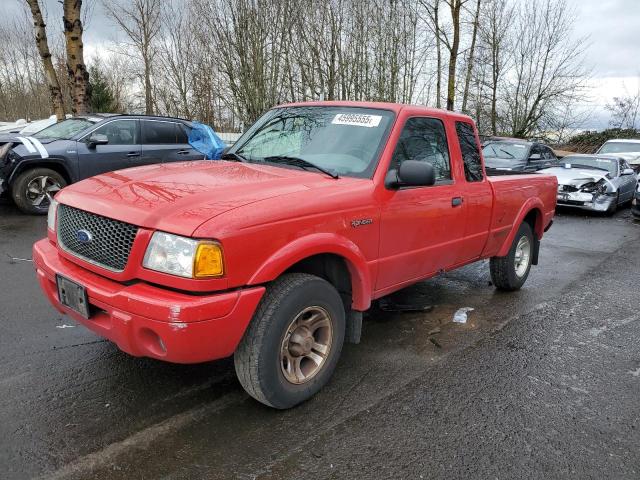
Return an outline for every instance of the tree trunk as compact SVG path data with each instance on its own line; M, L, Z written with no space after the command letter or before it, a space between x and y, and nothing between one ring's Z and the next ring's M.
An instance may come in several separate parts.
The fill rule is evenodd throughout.
M460 18L461 0L451 0L450 6L451 10L453 31L453 43L450 50L450 54L448 74L447 103L447 110L454 110L455 96L455 86L456 66L460 40Z
M436 0L434 8L434 18L436 37L437 64L436 95L436 107L441 109L441 84L442 62L441 43L439 21L439 6L440 0Z
M29 6L32 14L34 25L36 43L39 54L42 60L48 88L49 88L51 105L58 121L64 120L66 114L62 92L55 69L53 65L46 34L46 28L39 4L37 0L26 0Z
M467 67L464 90L463 94L462 109L463 113L467 111L467 107L470 83L473 69L473 65L475 49L476 45L477 35L479 24L479 20L480 8L481 0L477 0L476 10L473 27L472 36L472 40L471 44L468 58Z
M63 7L63 15L64 31L66 42L67 70L70 82L72 100L73 104L72 109L75 114L88 114L90 101L89 94L89 75L84 62L82 36L83 30L81 18L81 14L82 0L64 0Z

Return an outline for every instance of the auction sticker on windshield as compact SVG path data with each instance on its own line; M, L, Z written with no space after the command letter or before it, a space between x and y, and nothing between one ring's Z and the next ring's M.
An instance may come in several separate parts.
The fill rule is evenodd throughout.
M382 116L376 115L363 114L349 113L338 113L332 121L332 124L343 125L348 125L366 127L372 128L373 127L377 127L380 123Z

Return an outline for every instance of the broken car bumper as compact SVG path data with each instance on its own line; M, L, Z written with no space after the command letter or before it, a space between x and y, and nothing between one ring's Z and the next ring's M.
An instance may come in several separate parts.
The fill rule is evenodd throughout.
M616 196L604 194L582 192L578 191L579 192L558 192L557 197L557 204L560 206L565 206L600 212L605 212L611 209L616 201Z
M120 349L134 356L145 356L176 363L197 363L227 357L234 352L264 292L263 286L207 295L191 295L159 287L142 282L126 285L108 279L86 270L59 256L57 248L46 238L34 244L33 259L39 282L50 302L61 312L68 315L97 334L117 344ZM86 288L87 295L92 315L87 319L60 303L56 285L56 275L61 275Z

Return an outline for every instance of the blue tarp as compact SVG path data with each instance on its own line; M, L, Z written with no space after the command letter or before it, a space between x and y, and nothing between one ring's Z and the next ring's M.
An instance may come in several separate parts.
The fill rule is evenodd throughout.
M220 158L223 151L227 146L215 133L211 127L197 122L192 122L192 129L188 139L189 143L192 147L205 155L205 159L215 160Z

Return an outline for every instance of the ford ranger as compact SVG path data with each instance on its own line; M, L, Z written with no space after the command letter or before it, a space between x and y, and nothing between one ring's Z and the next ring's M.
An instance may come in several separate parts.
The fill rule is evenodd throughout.
M86 179L59 191L49 207L48 236L34 245L33 257L39 283L53 306L132 355L180 363L204 362L233 355L238 379L250 396L274 408L289 408L309 398L329 380L345 342L359 342L363 314L374 300L412 284L481 259L490 259L491 278L498 289L515 291L524 285L532 265L536 265L543 233L551 226L556 203L557 185L556 177L538 174L486 177L476 126L468 116L418 106L378 103L323 102L291 104L273 108L255 123L219 161L168 163L120 170Z

